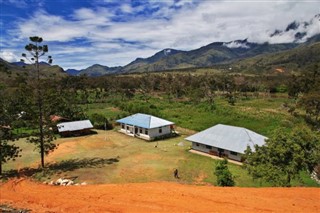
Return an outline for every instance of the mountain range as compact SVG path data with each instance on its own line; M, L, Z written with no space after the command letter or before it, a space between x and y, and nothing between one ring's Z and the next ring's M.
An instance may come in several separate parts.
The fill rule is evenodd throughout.
M148 58L138 58L130 63L122 67L110 67L96 64L82 70L66 70L66 72L72 75L78 75L99 76L109 74L134 73L145 72L151 72L169 70L174 70L188 68L210 67L221 64L239 64L239 61L266 54L271 58L271 54L278 54L284 51L289 55L294 53L296 48L303 48L304 52L308 50L307 46L320 41L320 33L310 38L307 38L307 33L310 29L310 26L320 25L320 14L313 17L309 22L302 22L294 21L288 24L286 28L282 29L277 29L269 35L271 40L276 39L282 36L293 35L294 41L290 43L277 43L273 44L265 42L266 43L258 43L250 42L246 39L226 42L215 42L194 50L186 51L179 50L168 48L160 51ZM275 61L276 56L272 56ZM293 49L293 53L289 52Z
M62 68L56 65L54 67L41 61L41 66L46 69L50 70L51 74L61 76L68 74L74 76L85 75L94 77L111 74L139 73L146 72L152 72L174 70L190 68L197 68L221 66L234 68L236 72L260 72L272 70L279 67L286 70L292 70L299 71L312 64L320 61L320 34L317 34L310 38L306 38L308 27L316 23L320 23L320 13L308 22L299 22L295 21L291 23L283 30L278 29L270 34L270 38L275 38L283 35L287 33L294 35L294 41L290 43L279 43L275 44L250 42L246 39L226 42L215 42L194 50L186 51L178 50L169 48L162 50L147 58L138 58L125 66L111 67L95 64L83 70L69 69L64 72ZM1 59L0 65L10 71L13 70L15 74L26 72L32 75L30 66L21 62L9 63Z
M291 55L297 52L303 52L295 58L291 57L292 61L287 61L287 63L295 63L294 60L301 61L298 56L305 58L304 55L310 55L311 49L307 48L316 43L320 42L320 34L319 34L309 39L304 43L293 43L273 44L265 43L261 44L248 42L246 39L227 42L215 42L203 47L189 51L184 51L172 49L165 49L147 58L138 58L124 67L110 67L96 64L82 70L66 70L67 73L71 75L82 75L93 76L93 77L110 74L138 73L145 72L151 72L192 68L210 67L223 64L227 64L231 66L240 66L244 67L245 61L258 56L262 58L266 57L279 62L278 55ZM246 67L246 70L253 70L249 67ZM272 60L268 62L272 65ZM285 66L286 62L281 64Z

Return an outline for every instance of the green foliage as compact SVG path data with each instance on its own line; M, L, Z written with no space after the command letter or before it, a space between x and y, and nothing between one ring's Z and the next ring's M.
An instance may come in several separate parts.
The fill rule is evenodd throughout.
M305 170L311 172L320 159L320 145L319 136L314 133L310 130L306 128L294 128L291 132L287 132L283 129L276 130L271 138L266 141L266 145L261 147L255 146L255 153L248 147L245 153L245 166L254 179L262 178L276 186L290 186L292 181L300 172Z
M12 128L12 124L13 122L16 118L18 112L19 112L16 107L14 102L8 93L9 89L4 86L0 85L0 141L0 175L2 172L2 164L7 162L11 160L15 160L18 157L20 157L19 153L22 152L20 148L14 144L14 141L19 137L17 136L19 135L13 134Z
M320 92L319 94L320 88L320 68L319 64L314 64L314 66L310 66L302 75L298 76L293 76L289 81L289 88L288 92L289 96L298 99L298 106L303 108L306 114L304 119L310 124L316 128L320 128Z
M36 147L39 151L41 154L41 145L42 143L44 155L45 154L46 155L53 151L53 150L57 148L57 145L54 143L53 142L56 138L54 133L50 127L45 125L42 131L43 136L41 142L41 136L39 131L36 131L32 132L31 136L27 138L27 142L35 144Z
M13 161L17 158L22 156L18 154L22 151L18 146L16 146L13 142L16 138L12 135L11 130L10 128L0 126L0 165L1 163L0 170L0 176L2 173L2 165L3 163L7 163L8 161L13 160ZM11 140L11 144L10 142Z
M145 97L141 97L144 99L139 99L132 102L115 102L119 108L123 110L133 114L136 113L144 113L159 116L159 110L155 104L150 103L150 97L148 102L145 102Z
M320 95L319 91L315 91L304 95L301 99L299 103L302 107L303 106L306 112L306 121L314 126L314 127L319 128L320 126Z
M89 116L91 117L89 117L91 121L92 122L95 129L109 130L113 128L113 126L112 125L104 115L96 113L93 114Z
M236 102L236 98L234 94L230 92L231 93L227 93L226 97L229 104L233 106L234 106Z
M283 84L279 85L276 89L276 91L280 93L284 93L287 92L288 89L286 85Z
M229 170L227 165L228 163L227 159L225 159L223 160L218 162L215 168L214 174L216 175L217 179L217 185L220 186L234 186L235 184L233 177L230 171Z

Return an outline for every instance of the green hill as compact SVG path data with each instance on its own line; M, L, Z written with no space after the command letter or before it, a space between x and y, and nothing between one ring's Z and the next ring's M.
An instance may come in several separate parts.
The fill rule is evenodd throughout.
M318 43L303 44L293 49L275 53L259 55L251 58L244 59L234 63L231 65L233 72L247 72L251 73L272 72L283 72L287 73L298 72L302 72L309 67L315 64L320 62L320 42L316 42Z
M267 44L269 43L260 44L247 42L247 40L236 40L238 41L226 42L215 42L201 48L189 51L176 51L175 54L170 54L163 57L158 57L158 60L153 60L154 56L158 55L165 50L162 51L149 58L137 60L129 64L121 69L121 72L125 73L140 72L145 72L162 71L167 70L188 68L207 67L213 66L217 64L223 64L232 62L240 59L252 57L261 54L268 53L272 53L281 51L291 49L299 45L295 43L281 44Z
M93 77L102 76L102 75L111 74L118 72L120 69L120 67L110 67L97 64L95 64L85 69L79 71L78 75L85 75Z
M10 79L14 79L18 77L32 78L36 78L37 77L37 73L35 70L33 65L20 66L12 64L0 58L0 77L1 81L9 81ZM41 75L42 78L53 78L51 77L60 78L68 75L64 71L60 66L56 65L51 66L51 65L44 63L40 63L40 67Z

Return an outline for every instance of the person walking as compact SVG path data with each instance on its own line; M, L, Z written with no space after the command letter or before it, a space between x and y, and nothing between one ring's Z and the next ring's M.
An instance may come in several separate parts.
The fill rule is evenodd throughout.
M179 179L178 169L175 169L174 172L174 177L177 179Z

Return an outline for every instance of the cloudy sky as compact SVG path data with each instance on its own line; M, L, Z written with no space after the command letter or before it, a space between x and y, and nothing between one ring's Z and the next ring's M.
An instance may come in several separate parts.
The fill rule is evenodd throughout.
M123 66L139 57L148 57L163 49L168 48L183 50L195 49L216 41L229 41L248 38L250 42L268 42L273 43L290 42L294 40L295 31L289 31L273 37L268 36L277 29L285 30L288 24L294 21L301 22L310 22L309 26L298 30L302 30L307 33L306 39L320 32L319 18L315 20L314 16L320 13L320 1L316 0L312 1L306 0L295 1L281 0L156 0L38 0L0 0L1 9L0 18L1 37L0 46L0 57L11 62L18 61L30 36L40 36L49 47L49 54L55 59L53 64L57 64L66 69L71 68L82 69L96 63L109 66Z

